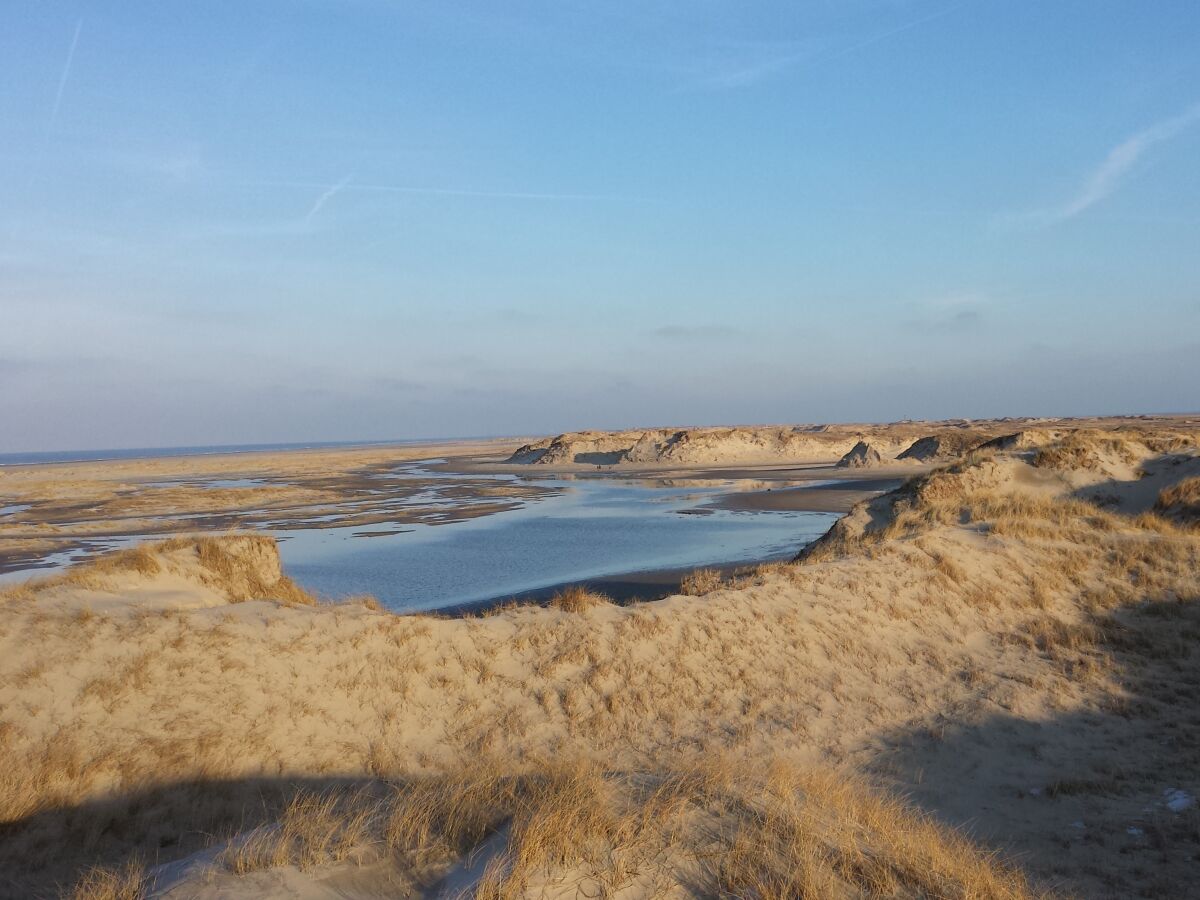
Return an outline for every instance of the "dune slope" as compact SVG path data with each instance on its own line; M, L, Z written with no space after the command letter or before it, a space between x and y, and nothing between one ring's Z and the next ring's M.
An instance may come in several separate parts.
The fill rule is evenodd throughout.
M280 575L263 540L178 542L148 547L6 597L0 622L0 862L16 895L78 880L97 897L104 882L187 897L204 888L252 895L351 884L362 895L460 885L483 894L527 895L601 884L606 892L800 894L800 872L816 896L1024 896L1047 889L1097 896L1168 896L1189 886L1200 841L1194 797L1200 788L1200 667L1200 536L1186 515L1198 464L1194 444L1075 434L1069 443L980 454L857 508L796 563L763 567L702 595L622 607L592 597L465 620L393 615L364 603L316 606ZM990 849L1020 864L1033 883L983 854ZM916 807L901 807L878 792L905 791ZM479 845L484 866L463 855ZM974 846L946 828L967 828ZM297 822L326 822L310 834Z

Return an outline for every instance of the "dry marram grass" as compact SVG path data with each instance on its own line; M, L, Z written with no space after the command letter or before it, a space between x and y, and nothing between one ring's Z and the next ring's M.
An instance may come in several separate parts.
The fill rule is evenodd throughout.
M582 613L599 606L611 603L610 599L603 594L578 586L571 586L557 593L549 602L549 607L571 613Z
M682 580L680 586L680 593L687 596L702 596L720 588L723 580L720 571L712 568L700 568L686 575Z
M388 855L418 881L441 873L494 835L500 836L472 893L480 898L516 898L564 881L586 895L613 896L623 889L652 884L657 891L686 887L690 894L777 897L807 896L1024 898L1036 896L1019 872L996 863L965 840L896 801L881 798L849 776L799 769L783 762L768 763L762 773L747 773L720 756L699 765L669 772L608 773L590 761L577 760L516 772L501 764L482 762L465 773L379 785L373 793L299 795L277 823L238 840L224 853L224 863L235 874L292 864L304 869L345 859L354 851Z
M468 619L393 615L361 603L313 607L283 585L270 542L174 542L122 555L8 595L0 639L0 865L27 896L55 883L105 884L131 858L174 860L227 837L221 878L247 878L285 863L318 872L383 858L424 885L453 871L472 847L491 856L472 888L491 897L536 893L554 876L609 895L624 890L770 896L1024 896L1036 889L952 832L825 764L866 769L950 822L985 821L997 845L1015 850L1038 884L1060 884L1085 896L1181 892L1200 841L1185 815L1139 820L1166 788L1193 785L1200 756L1181 736L1200 728L1193 698L1200 687L1200 535L1165 518L1190 497L1189 462L1159 469L1144 440L1123 435L1124 448L1099 447L1100 469L1033 466L1025 451L976 456L854 509L797 564L773 564L736 574L722 585L698 574L689 591L706 597L619 606L583 588L564 591L549 607L513 606ZM1139 466L1159 481L1138 515L1090 503L1084 490L1135 483ZM112 598L160 585L171 602L157 607L111 604ZM1087 820L1086 840L1063 839L1062 822ZM1035 802L1025 792L1037 784L1056 787ZM1153 842L1126 834L1132 820ZM1178 490L1158 493L1174 471Z

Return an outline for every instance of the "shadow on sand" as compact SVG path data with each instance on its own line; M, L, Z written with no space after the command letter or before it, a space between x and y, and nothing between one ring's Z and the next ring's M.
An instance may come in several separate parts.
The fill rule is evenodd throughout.
M1086 651L1097 666L1079 677L1094 685L1106 680L1118 686L1106 691L1081 691L1082 702L1062 698L1070 713L1050 714L1020 709L1015 690L1008 709L1003 688L988 695L997 712L974 721L944 709L934 726L885 735L869 770L900 788L919 807L1028 868L1041 881L1072 894L1090 897L1194 897L1200 860L1200 809L1192 799L1200 794L1200 603L1192 598L1151 602L1122 609L1098 623L1096 643ZM118 865L135 857L152 865L177 860L242 831L276 820L287 803L300 792L367 788L380 782L367 778L259 778L225 781L188 781L40 812L0 828L0 897L53 896L92 864Z
M1200 658L1200 602L1191 598L1146 603L1123 609L1097 623L1099 639L1088 653L1098 669L1075 675L1081 683L1107 676L1115 687L1108 691L1080 693L1082 703L1060 698L1073 711L1059 714L1020 708L1019 692L991 691L996 713L968 722L951 710L942 711L935 726L888 735L889 750L877 757L871 768L936 818L963 831L1073 895L1091 897L1196 897L1200 867Z

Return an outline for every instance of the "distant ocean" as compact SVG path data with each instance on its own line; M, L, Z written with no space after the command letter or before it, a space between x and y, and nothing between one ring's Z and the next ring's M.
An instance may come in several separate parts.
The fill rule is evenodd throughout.
M392 440L278 443L172 447L52 451L0 454L0 466L30 465L35 464L174 457L312 449L341 449L392 446L407 446L490 439L486 437L464 437L460 438L432 438Z

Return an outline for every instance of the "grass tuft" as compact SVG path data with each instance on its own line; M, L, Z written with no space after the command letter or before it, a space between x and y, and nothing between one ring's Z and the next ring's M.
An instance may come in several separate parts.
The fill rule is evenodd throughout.
M118 868L94 867L88 870L76 884L68 896L73 900L143 900L147 895L149 884L144 866L140 861L134 860Z
M549 602L549 607L572 613L582 613L598 606L610 604L611 600L603 594L576 585L567 588L556 594Z
M302 868L350 856L355 848L384 847L415 876L444 869L493 837L500 838L471 893L475 896L508 900L539 892L569 876L586 895L611 896L651 873L656 884L702 895L775 897L880 896L1003 898L1017 900L1038 896L1019 873L976 849L973 844L898 801L878 795L852 777L775 762L748 768L720 755L688 768L658 772L612 773L587 760L568 760L520 771L483 760L468 771L399 783L384 797L359 792L347 799L305 796L290 806L281 821L231 845L226 864L235 872L292 864Z
M705 595L719 589L722 585L723 578L719 570L710 568L703 568L695 570L684 577L680 584L680 594L697 597Z

